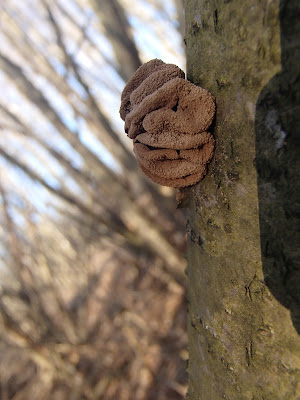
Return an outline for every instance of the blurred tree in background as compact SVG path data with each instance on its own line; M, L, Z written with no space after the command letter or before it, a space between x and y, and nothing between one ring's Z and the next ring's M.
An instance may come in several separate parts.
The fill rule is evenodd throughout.
M144 0L13 0L1 3L0 94L0 213L1 223L0 270L0 400L77 399L182 399L186 388L185 364L186 352L184 267L184 220L181 214L173 211L176 207L172 190L156 186L140 173L118 116L119 100L123 86L141 63L156 57L183 67L184 55L182 48L182 1Z

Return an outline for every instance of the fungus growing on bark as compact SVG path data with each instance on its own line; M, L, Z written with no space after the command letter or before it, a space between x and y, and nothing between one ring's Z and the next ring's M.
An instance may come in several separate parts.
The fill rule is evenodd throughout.
M215 104L214 97L206 90L191 83L184 79L184 71L172 64L166 64L160 60L156 59L148 62L138 69L124 88L121 98L120 116L125 122L125 131L134 143L134 150L139 165L149 178L162 185L179 188L192 185L201 180L206 174L207 164L212 158L214 151L214 138L207 130L211 124L215 113Z

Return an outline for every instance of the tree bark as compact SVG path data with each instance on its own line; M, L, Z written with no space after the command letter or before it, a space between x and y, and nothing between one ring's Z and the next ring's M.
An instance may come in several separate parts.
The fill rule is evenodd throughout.
M189 306L189 400L208 400L228 399L233 400L296 400L300 397L299 377L300 352L299 329L299 255L299 197L300 167L299 162L300 94L299 63L300 59L299 38L299 0L251 0L243 3L238 0L186 0L187 77L191 81L211 91L216 98L217 110L213 131L216 141L215 157L203 182L187 190L189 248L188 252Z

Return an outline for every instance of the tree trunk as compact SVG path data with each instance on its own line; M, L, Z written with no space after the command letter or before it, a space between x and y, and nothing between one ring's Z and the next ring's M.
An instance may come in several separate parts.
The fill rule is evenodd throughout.
M299 0L230 0L186 0L187 77L191 81L211 91L216 96L217 112L213 131L216 141L215 156L205 180L187 191L189 248L188 252L189 306L189 400L208 400L228 399L233 400L296 400L300 397L299 376L300 351L299 328L299 251L299 219L300 167L299 163L300 91L299 67L300 61L299 34Z
M106 36L109 40L113 48L119 67L120 75L126 83L141 64L137 48L134 41L131 27L125 14L125 12L118 0L91 0L91 5L102 22Z

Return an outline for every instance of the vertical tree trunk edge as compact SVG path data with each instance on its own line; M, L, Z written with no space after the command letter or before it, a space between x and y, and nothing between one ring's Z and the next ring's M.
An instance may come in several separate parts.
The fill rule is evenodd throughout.
M299 162L300 102L300 81L299 77L300 53L300 23L299 18L300 6L298 0L252 0L242 3L237 0L186 0L187 79L211 91L216 98L217 111L213 132L217 143L215 156L205 179L187 191L188 207L188 288L189 382L188 398L194 400L216 400L220 399L241 400L297 400L300 395L300 378L299 243L300 166Z

